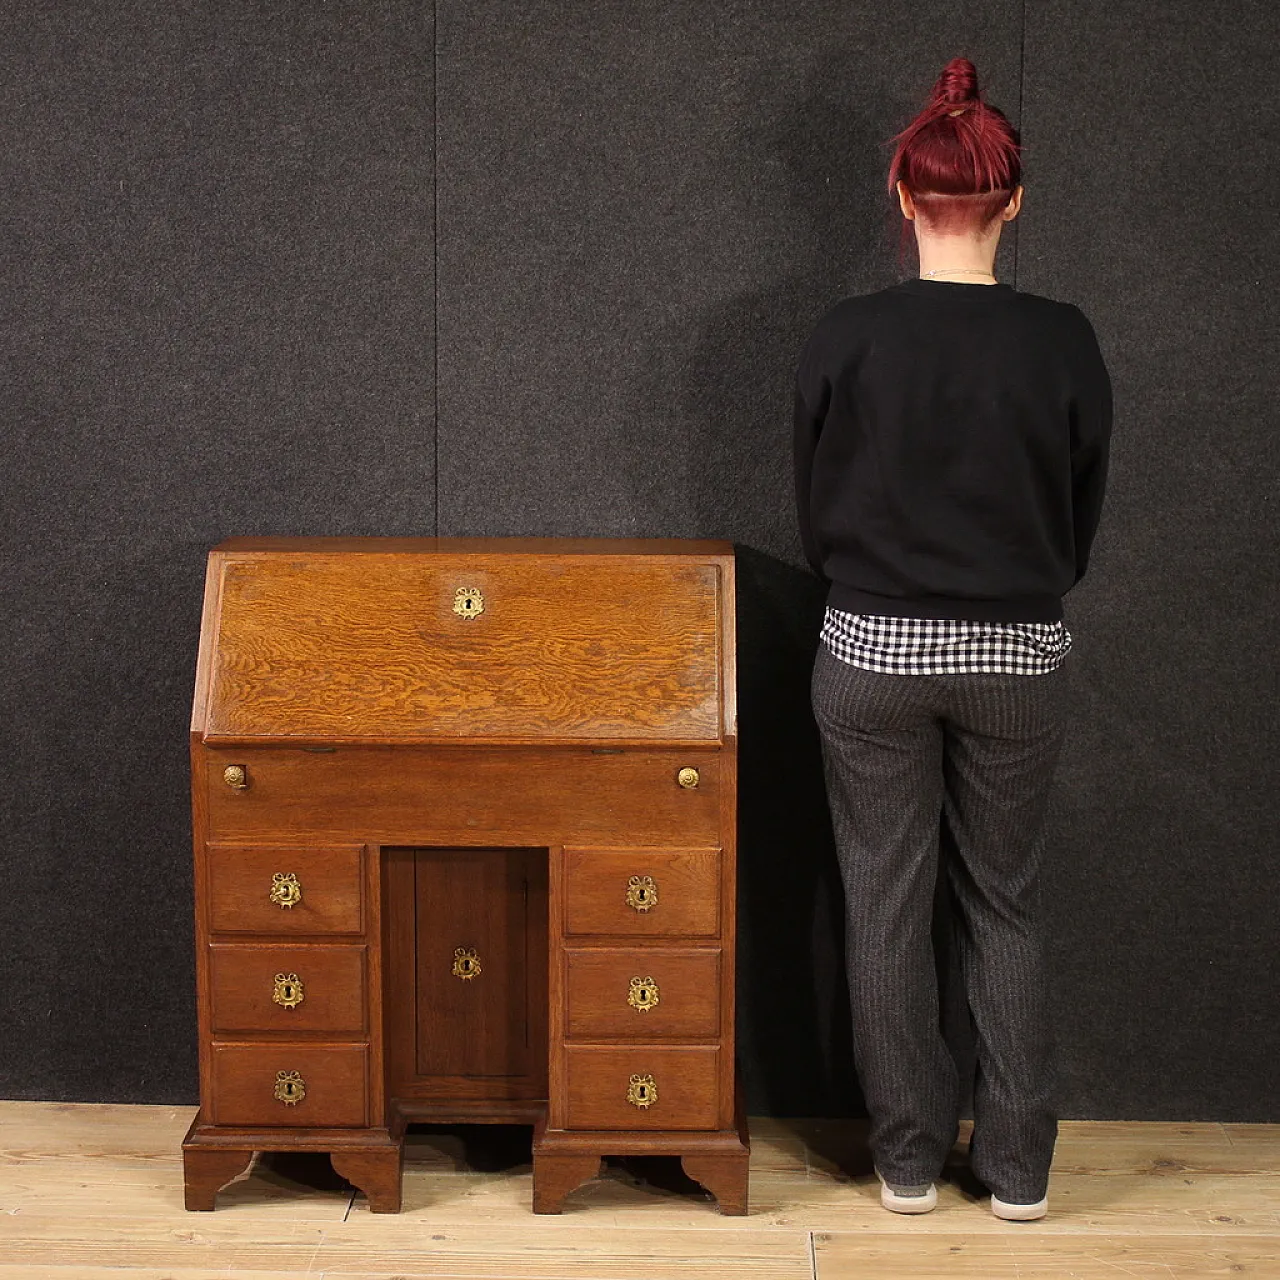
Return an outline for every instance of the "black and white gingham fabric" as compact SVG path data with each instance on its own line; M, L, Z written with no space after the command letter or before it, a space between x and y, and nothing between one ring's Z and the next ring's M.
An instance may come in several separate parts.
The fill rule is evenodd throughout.
M911 675L941 675L979 673L1025 675L1045 675L1060 666L1071 647L1071 637L1062 621L1046 623L1000 623L855 614L827 606L821 640L836 658L861 668L884 674Z

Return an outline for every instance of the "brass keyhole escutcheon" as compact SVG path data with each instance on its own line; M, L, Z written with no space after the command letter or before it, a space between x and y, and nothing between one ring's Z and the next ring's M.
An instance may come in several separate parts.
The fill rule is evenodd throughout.
M658 892L656 883L651 876L644 876L633 876L629 878L626 891L626 901L628 906L641 913L647 912L658 904Z
M699 770L691 766L687 766L680 769L677 774L677 780L680 786L685 789L693 789L698 786L700 779Z
M659 988L651 977L633 977L630 982L630 987L627 999L630 1006L639 1012L645 1012L655 1007L660 1003Z
M303 984L296 973L278 973L274 979L273 1002L288 1010L294 1009L305 1000Z
M301 1075L296 1071L282 1071L277 1073L273 1092L275 1099L288 1106L294 1106L303 1101L306 1095L305 1083Z
M469 980L479 976L482 971L482 967L476 951L472 949L459 947L455 949L452 970L453 975L463 980Z
M630 1078L626 1096L629 1103L641 1109L647 1109L658 1102L658 1091L654 1078L648 1074L633 1074Z
M452 610L460 617L474 619L484 612L485 608L483 594L479 588L465 588L459 587L456 592Z
M241 765L229 765L223 771L223 780L230 788L241 791L248 788L247 770Z
M294 873L274 873L270 893L270 900L275 904L284 909L290 909L302 900L302 892L300 884Z

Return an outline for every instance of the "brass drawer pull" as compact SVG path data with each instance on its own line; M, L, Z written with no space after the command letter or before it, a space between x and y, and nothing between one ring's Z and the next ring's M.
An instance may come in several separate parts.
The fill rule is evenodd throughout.
M296 1071L286 1071L282 1070L277 1073L274 1089L274 1098L287 1106L294 1106L303 1101L306 1095L305 1083L301 1075Z
M467 588L461 587L456 590L453 606L453 612L463 618L474 619L484 612L484 599L480 588Z
M678 771L677 780L680 786L685 789L694 789L699 785L700 774L698 769L687 765Z
M626 1096L629 1103L640 1109L647 1109L658 1102L658 1091L654 1078L648 1074L641 1075L633 1074L630 1078Z
M292 1010L303 1002L305 998L303 984L296 973L277 973L274 979L273 1002L288 1010Z
M247 772L244 766L232 764L224 768L222 776L227 786L235 790L242 791L248 788Z
M475 979L482 971L482 966L475 949L471 949L459 947L455 949L452 970L453 975L463 980Z
M658 904L658 888L652 876L633 876L629 878L626 891L626 901L628 906L640 913L646 913Z
M627 999L629 1006L639 1012L646 1012L660 1004L659 988L651 977L633 977L630 982L630 987Z
M300 884L294 873L274 873L272 881L272 886L269 894L271 902L284 909L290 909L302 900L302 892Z

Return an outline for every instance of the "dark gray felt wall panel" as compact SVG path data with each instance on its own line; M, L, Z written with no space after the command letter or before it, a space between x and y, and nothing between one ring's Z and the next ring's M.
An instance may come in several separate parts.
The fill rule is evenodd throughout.
M1276 946L1274 652L1275 325L1273 184L1265 182L1275 137L1273 6L940 4L554 3L442 2L439 8L439 366L440 532L719 536L739 543L742 748L740 1050L753 1109L828 1115L857 1108L835 937L838 896L806 695L822 596L800 562L790 496L789 393L796 353L815 318L836 298L896 280L894 218L885 218L883 141L907 120L945 58L962 51L977 61L992 100L1025 125L1027 206L998 268L1016 286L1079 302L1094 319L1117 384L1115 483L1092 579L1069 605L1079 650L1069 665L1078 711L1059 791L1050 892L1066 1114L1274 1120Z
M1079 721L1063 767L1055 904L1060 1039L1066 1084L1078 1114L1279 1120L1280 992L1277 681L1277 482L1280 477L1276 265L1280 262L1276 170L1280 100L1275 92L1274 53L1280 42L1280 7L1254 0L1211 6L1126 0L1090 7L1086 24L1077 5L1055 0L1027 6L1025 128L1029 145L1028 198L1019 255L1019 287L1076 301L1093 317L1115 384L1117 425L1109 497L1092 574L1069 602L1079 646L1070 663Z
M693 536L711 531L776 556L791 557L797 545L790 499L789 387L796 351L819 314L842 295L892 276L897 227L883 195L886 138L915 112L946 57L962 49L983 67L994 97L1016 115L1021 6L1014 0L889 6L833 0L814 3L578 0L442 0L438 15L440 532Z
M0 262L0 349L4 365L3 655L0 690L5 778L0 818L6 841L0 913L0 1096L149 1101L192 1100L195 1071L186 741L204 552L225 535L251 533L430 533L434 531L431 6L358 0L209 5L118 0L93 4L42 2L3 6L0 166L5 242Z

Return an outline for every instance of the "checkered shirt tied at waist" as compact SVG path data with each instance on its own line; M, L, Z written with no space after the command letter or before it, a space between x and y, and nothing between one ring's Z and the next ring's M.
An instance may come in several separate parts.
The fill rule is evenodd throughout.
M1058 669L1071 647L1072 639L1063 622L994 623L963 620L913 618L850 613L827 606L821 638L834 657L858 667L884 674L908 675L991 674L1042 675Z

